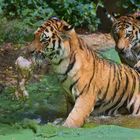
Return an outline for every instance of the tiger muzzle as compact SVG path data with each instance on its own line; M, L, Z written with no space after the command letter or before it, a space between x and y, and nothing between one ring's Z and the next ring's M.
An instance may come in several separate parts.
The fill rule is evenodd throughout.
M118 53L125 54L127 51L129 47L128 41L125 39L123 38L119 40L118 41L116 44L116 49Z

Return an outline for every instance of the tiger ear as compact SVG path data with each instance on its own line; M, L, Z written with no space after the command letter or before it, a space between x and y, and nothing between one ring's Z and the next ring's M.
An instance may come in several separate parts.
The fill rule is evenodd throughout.
M112 23L116 22L118 17L119 17L119 15L115 13L109 14L107 10L105 9L104 8L105 15L109 18Z
M59 21L61 20L56 16L53 16L49 18L49 20L53 19Z
M62 27L64 28L63 29L66 31L70 31L75 28L74 27L73 25L66 25Z
M140 20L140 11L136 12L132 15L138 20Z

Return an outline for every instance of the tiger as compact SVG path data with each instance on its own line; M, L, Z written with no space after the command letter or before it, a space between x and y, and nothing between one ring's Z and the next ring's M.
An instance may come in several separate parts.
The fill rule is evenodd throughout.
M105 59L99 56L94 50L87 46L86 42L76 34L74 27L63 20L56 18L51 18L46 21L35 31L34 35L34 39L28 47L29 51L36 59L43 59L47 58L52 65L53 71L56 75L65 91L73 97L74 102L74 106L62 126L75 128L83 126L85 121L90 114L100 114L115 115L119 114L119 110L123 107L127 109L129 114L136 116L140 116L140 77L139 73L130 67L126 65L121 64L117 64L111 61Z
M122 63L127 64L131 67L135 69L139 72L140 72L140 11L133 14L129 14L124 16L115 16L108 14L108 16L111 20L113 24L112 25L111 33L116 43L115 47L117 52L118 52L120 58Z

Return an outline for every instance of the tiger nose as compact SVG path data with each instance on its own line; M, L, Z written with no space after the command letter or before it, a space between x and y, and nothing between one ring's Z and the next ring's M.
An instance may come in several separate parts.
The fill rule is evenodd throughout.
M125 48L117 48L116 46L116 50L120 53L125 53Z
M121 53L125 53L125 52L127 45L124 39L120 39L116 45L116 50Z

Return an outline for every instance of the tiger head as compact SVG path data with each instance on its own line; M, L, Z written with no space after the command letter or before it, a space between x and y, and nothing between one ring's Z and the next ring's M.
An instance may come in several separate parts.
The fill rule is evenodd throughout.
M109 17L111 20L113 24L111 33L116 43L116 49L120 55L124 57L124 56L130 58L135 57L135 53L137 52L137 49L140 49L140 12L136 12L136 13L124 16L115 16L109 15Z
M69 39L68 31L69 33L73 28L74 27L70 25L63 20L61 20L55 17L54 17L49 19L36 30L34 34L34 39L30 45L29 46L29 51L33 53L34 54L36 58L42 59L43 57L48 58L55 63L57 63L63 58L61 57L66 57L67 53L63 50L67 50L63 47L67 45L64 45L65 41Z

